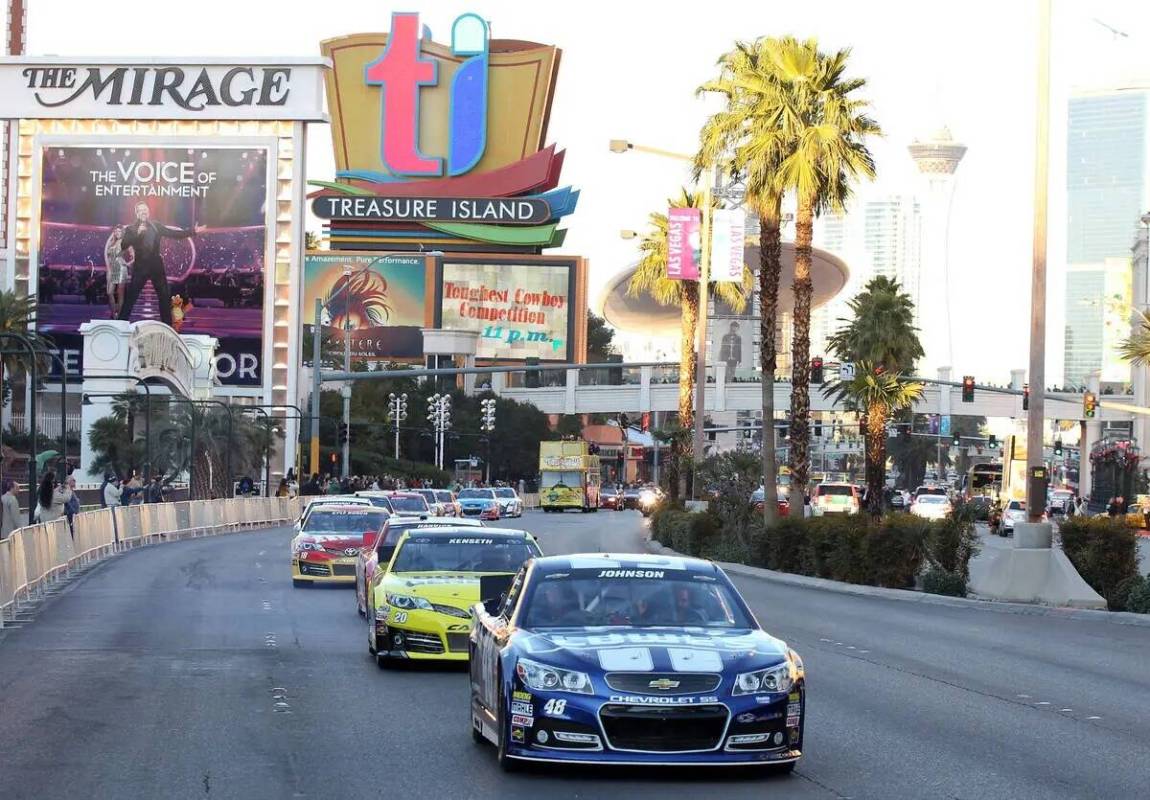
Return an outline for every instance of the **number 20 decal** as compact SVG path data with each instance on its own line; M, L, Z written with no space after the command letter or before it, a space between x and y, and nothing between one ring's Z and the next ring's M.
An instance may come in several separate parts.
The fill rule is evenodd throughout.
M398 624L402 624L406 622L409 614L405 611L398 610L394 612L393 622Z
M545 714L551 716L560 716L565 713L566 699L549 699L543 709Z

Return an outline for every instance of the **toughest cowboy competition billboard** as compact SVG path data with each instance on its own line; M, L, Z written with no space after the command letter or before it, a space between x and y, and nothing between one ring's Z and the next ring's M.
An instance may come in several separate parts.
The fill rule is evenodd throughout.
M51 335L62 349L80 349L78 330L82 323L99 319L162 320L184 334L209 334L219 338L218 373L224 384L259 385L261 378L268 153L260 148L150 146L143 144L116 146L46 146L42 155L40 232L37 255L38 331Z

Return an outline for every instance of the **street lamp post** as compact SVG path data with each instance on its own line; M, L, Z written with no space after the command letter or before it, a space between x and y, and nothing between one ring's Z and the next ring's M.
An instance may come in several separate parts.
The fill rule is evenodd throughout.
M481 424L480 429L487 434L486 439L487 448L486 461L486 483L490 486L491 478L491 436L495 429L495 418L497 402L495 398L487 398L481 402Z
M389 393L389 404L388 421L394 423L394 457L398 462L399 458L400 438L400 429L402 422L406 420L407 416L407 402L408 396L405 392L398 396L394 393Z
M451 402L450 394L436 394L431 396L428 401L429 409L427 418L432 424L434 433L435 449L435 464L443 470L445 443L445 433L451 426L450 416Z
M346 480L350 475L350 411L352 387L350 383L345 383L341 390L343 402L343 422L347 433L342 444L342 478ZM344 349L344 371L351 372L351 328L350 313L345 313L343 329ZM345 267L344 272L345 284L344 289L348 287L352 273L351 267Z

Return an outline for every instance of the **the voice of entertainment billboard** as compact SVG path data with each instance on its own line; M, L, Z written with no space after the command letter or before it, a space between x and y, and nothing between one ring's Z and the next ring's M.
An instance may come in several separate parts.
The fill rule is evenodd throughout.
M446 257L442 266L440 326L444 328L476 331L480 334L477 347L477 358L518 360L533 357L549 361L566 361L572 356L574 332L570 303L574 293L574 263L558 261L554 263L518 263L510 259L498 262L469 262Z
M223 384L260 385L267 220L268 152L262 148L244 148L153 146L145 142L118 146L45 146L42 157L40 227L37 251L38 330L51 335L63 349L81 348L78 329L84 322L114 318L129 320L155 319L169 324L182 334L209 334L221 340L216 369Z

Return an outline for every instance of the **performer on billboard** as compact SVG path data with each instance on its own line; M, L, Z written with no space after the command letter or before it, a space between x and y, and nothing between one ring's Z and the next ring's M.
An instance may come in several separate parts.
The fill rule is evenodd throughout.
M205 230L205 226L197 225L190 230L173 228L150 219L150 209L146 203L140 202L135 207L136 221L125 230L121 240L121 252L126 252L130 247L135 253L132 278L118 318L122 320L128 320L145 283L150 280L157 295L162 322L172 326L171 295L160 250L163 238L190 238Z
M124 233L124 225L116 224L113 229L105 245L104 254L107 271L107 297L112 320L116 318L123 304L128 274L121 243Z
M728 379L733 376L742 359L742 340L737 322L731 322L728 333L721 338L719 360L726 362Z

